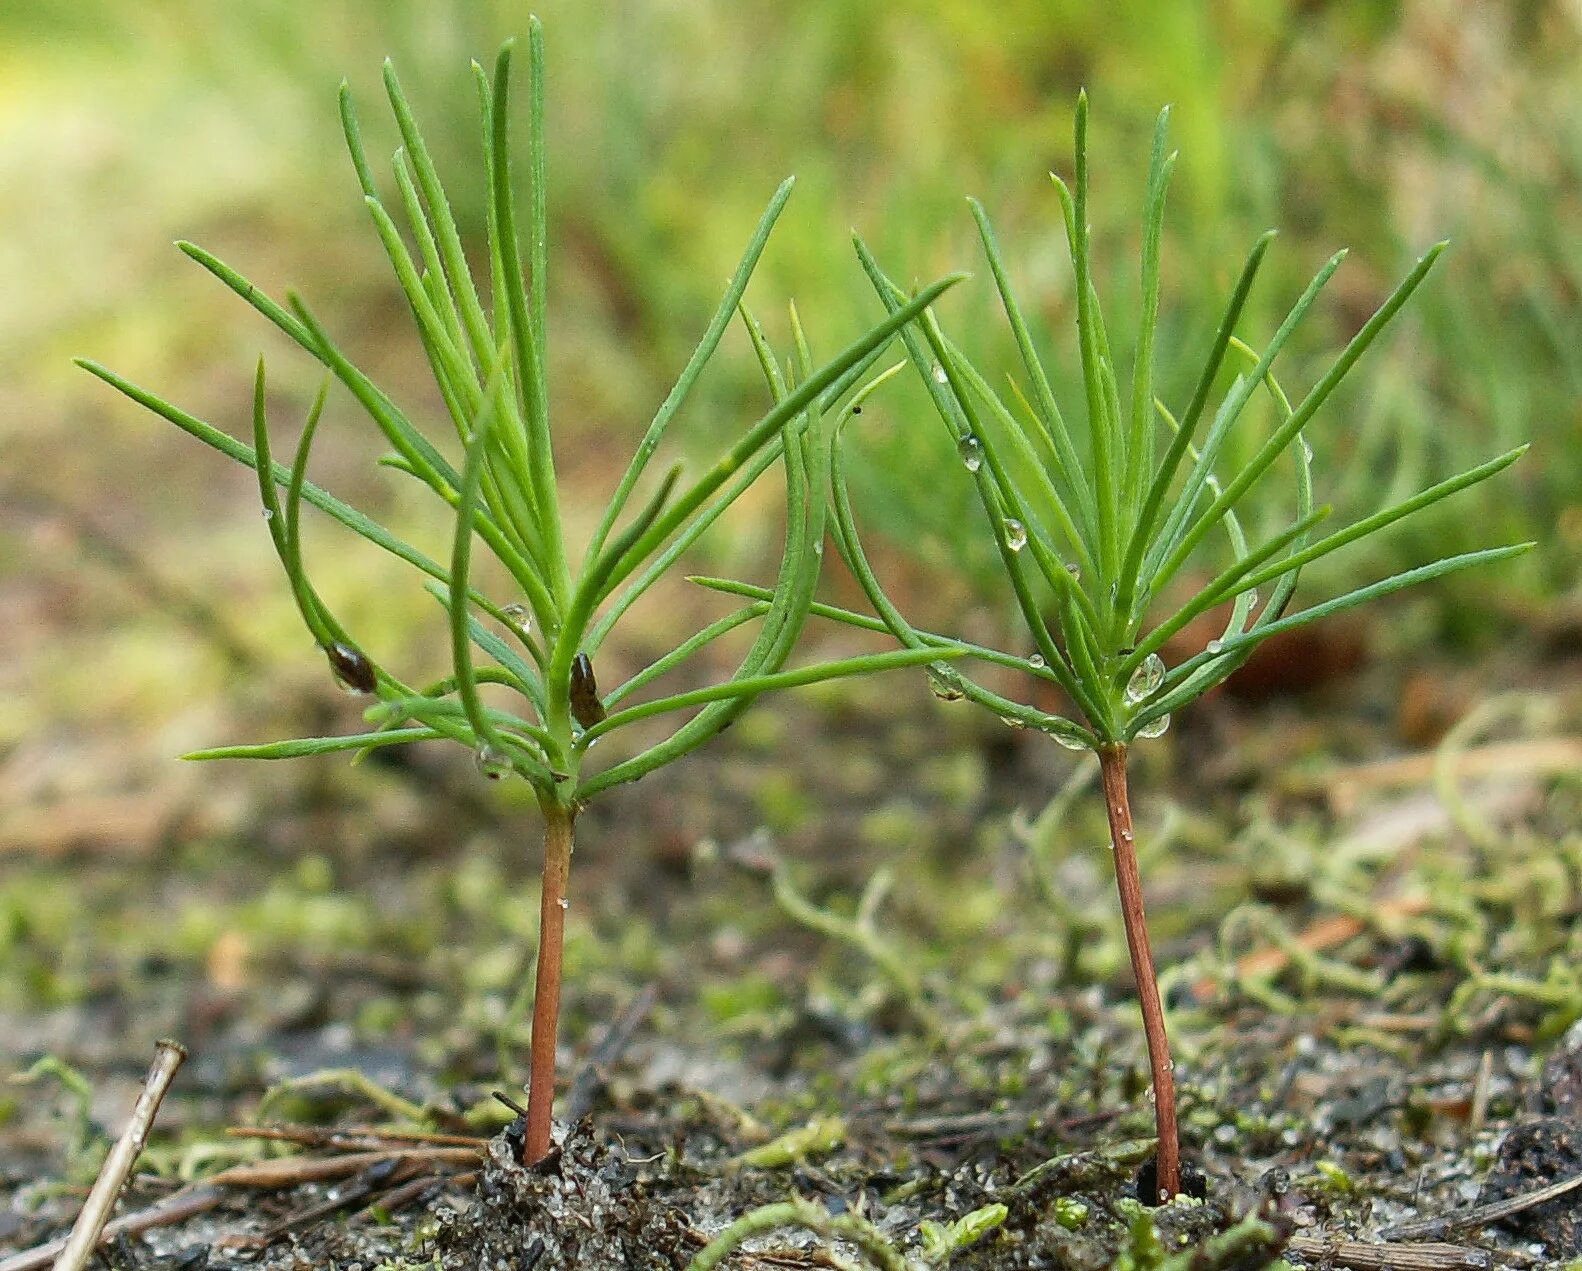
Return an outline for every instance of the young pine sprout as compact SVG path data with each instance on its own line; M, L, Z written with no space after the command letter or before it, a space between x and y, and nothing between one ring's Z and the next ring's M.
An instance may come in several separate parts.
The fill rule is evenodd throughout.
M1236 337L1241 313L1272 235L1260 237L1249 255L1185 405L1176 413L1154 398L1153 365L1165 193L1175 156L1166 150L1167 111L1159 116L1146 187L1137 337L1126 395L1093 282L1088 222L1087 101L1077 106L1074 189L1054 177L1074 266L1083 414L1064 414L1017 301L986 214L975 201L970 204L1026 380L1005 397L977 370L929 313L904 334L905 345L957 450L965 479L972 480L1034 653L1017 655L966 644L915 628L886 596L860 544L844 475L837 427L831 461L834 540L878 617L820 606L814 612L873 630L887 630L909 649L954 649L1057 686L1075 707L1072 718L1002 696L943 661L927 669L936 696L980 703L1011 725L1040 730L1068 749L1093 751L1100 763L1123 919L1145 1026L1158 1128L1156 1176L1164 1198L1178 1191L1180 1176L1172 1062L1146 928L1127 785L1128 746L1164 732L1171 716L1234 672L1263 640L1339 611L1464 568L1514 557L1530 543L1443 558L1291 614L1287 612L1302 568L1503 470L1522 453L1515 449L1336 531L1316 534L1331 509L1313 504L1310 449L1303 433L1324 402L1424 279L1444 244L1424 256L1301 400L1292 405L1271 373L1272 364L1341 262L1339 253L1321 269L1259 352ZM1236 513L1279 461L1291 488L1291 522L1262 541L1251 541ZM1260 388L1272 400L1276 423L1239 471L1215 472L1224 447ZM1197 653L1167 667L1160 654L1195 618L1225 611L1224 629ZM888 311L898 317L905 297L858 240L860 261ZM1173 587L1188 562L1204 562L1216 534L1226 545L1209 580L1188 593ZM1225 366L1233 356L1246 364L1210 411ZM713 580L718 588L761 600L768 590Z
M385 86L403 141L392 167L407 239L378 191L347 90L340 92L344 134L369 213L405 296L455 435L454 460L350 360L298 296L278 305L226 264L189 243L181 248L326 367L328 374L288 466L272 459L262 363L255 380L252 445L244 444L92 361L84 368L212 447L256 471L268 531L304 621L345 688L375 696L364 734L207 749L189 758L285 758L443 738L469 747L487 778L518 776L531 784L544 819L545 841L524 1160L534 1162L549 1152L568 869L577 814L591 797L652 772L719 733L765 691L932 660L938 651L906 648L785 671L785 662L809 614L824 534L826 461L818 420L854 393L893 336L955 280L924 289L821 366L803 359L795 385L778 385L774 405L697 479L672 468L633 504L655 452L723 336L791 190L789 180L776 192L696 350L654 416L579 557L570 552L563 529L545 379L547 328L542 35L535 19L529 34L528 184L525 235L519 233L508 144L511 45L501 49L492 80L475 64L488 192L488 279L475 281L436 168L393 70L386 66ZM787 536L776 588L688 638L624 683L601 690L595 674L600 650L618 622L745 490L777 460L785 467ZM308 578L299 514L305 501L419 571L448 614L452 674L431 685L408 684L348 632ZM331 379L347 388L396 452L384 462L427 486L455 515L450 559L434 560L305 477ZM756 621L757 635L733 676L710 687L643 699L639 692L728 633ZM588 760L593 743L631 724L674 712L684 721L661 739L601 767ZM501 563L518 595L499 602L472 586L472 556L477 540ZM484 702L480 685L514 691L515 713Z

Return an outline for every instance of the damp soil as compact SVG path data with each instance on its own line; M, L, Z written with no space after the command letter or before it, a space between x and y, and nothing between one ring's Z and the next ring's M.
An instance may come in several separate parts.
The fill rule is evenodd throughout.
M1517 709L1446 742L1402 735L1406 676L1382 667L1340 691L1276 709L1215 700L1137 756L1134 792L1145 883L1171 1016L1191 1196L1154 1205L1147 1070L1103 843L1103 807L1077 757L913 693L877 685L746 718L723 745L590 810L579 827L567 961L560 1147L538 1168L517 1165L514 1115L493 1093L520 1099L527 1033L519 990L532 959L534 816L511 792L484 791L466 762L396 755L341 775L225 772L225 814L194 808L124 854L84 845L15 862L0 887L7 972L0 1009L4 1066L33 1080L0 1088L0 1260L65 1231L161 1035L191 1049L120 1212L129 1214L264 1163L342 1162L336 1178L221 1185L200 1214L111 1242L100 1264L120 1268L684 1268L722 1229L759 1207L803 1197L831 1218L871 1224L904 1260L986 1271L1184 1265L1552 1266L1582 1255L1582 1190L1493 1222L1470 1211L1582 1173L1582 992L1571 969L1582 913L1582 787L1530 745L1576 734L1582 703L1549 693L1540 723ZM851 1266L856 1248L803 1227L759 1233L725 1267ZM1488 667L1436 674L1447 722L1490 685ZM1394 1257L1430 1242L1440 1262L1390 1261ZM1452 749L1483 757L1460 777ZM72 1091L45 1056L85 1080Z

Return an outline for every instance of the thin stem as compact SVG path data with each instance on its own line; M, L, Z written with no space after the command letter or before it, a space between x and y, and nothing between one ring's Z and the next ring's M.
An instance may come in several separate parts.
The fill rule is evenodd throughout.
M543 802L545 837L539 939L534 996L527 1123L522 1157L524 1165L534 1165L550 1152L562 970L567 881L573 842L574 810L545 798Z
M1125 745L1101 747L1098 754L1113 847L1116 875L1122 914L1144 1024L1154 1094L1157 1134L1156 1174L1160 1200L1167 1200L1180 1190L1179 1146L1173 1069L1163 1010L1148 935L1129 803Z

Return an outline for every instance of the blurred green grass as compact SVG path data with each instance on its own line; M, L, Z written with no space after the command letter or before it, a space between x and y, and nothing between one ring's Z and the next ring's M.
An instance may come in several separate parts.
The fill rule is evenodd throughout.
M572 482L604 482L602 437L639 428L703 325L731 261L774 184L793 171L800 184L752 294L767 317L792 295L826 351L871 317L875 306L845 243L852 226L905 278L976 264L964 194L989 206L1029 309L1056 349L1072 349L1070 290L1047 171L1069 165L1071 104L1081 84L1094 99L1095 235L1111 293L1132 289L1145 142L1157 107L1170 101L1181 160L1168 218L1160 379L1167 396L1183 389L1170 353L1212 324L1248 243L1267 225L1283 228L1247 326L1256 342L1322 258L1347 243L1354 253L1282 377L1300 389L1305 366L1350 334L1412 257L1439 236L1456 240L1440 274L1311 439L1340 480L1318 496L1355 507L1531 437L1534 453L1503 482L1386 541L1393 559L1345 559L1347 578L1492 540L1538 537L1545 545L1513 575L1472 579L1440 597L1446 635L1574 606L1582 547L1581 326L1582 24L1562 3L1298 3L1292 0L1056 7L1030 0L926 0L914 5L633 0L600 7L545 0L550 57L553 374L562 451ZM330 11L279 0L232 7L182 0L139 6L43 0L0 13L0 373L10 408L0 415L0 466L56 490L182 583L240 609L244 627L278 631L286 608L241 481L68 369L69 354L89 352L223 425L240 427L253 355L282 351L238 305L166 246L178 235L209 245L275 292L298 286L378 375L416 393L415 348L340 150L333 91L342 74L371 103L384 56L395 58L476 241L482 208L466 56L484 55L521 20L518 5L352 0ZM857 484L870 523L927 566L956 553L971 497L948 449L904 390L869 410ZM371 434L342 402L323 444L324 479L401 523L402 496L367 470ZM747 356L722 358L690 423L703 436L733 430L760 393ZM35 524L12 498L0 524L6 583L81 570L67 555L28 560ZM982 276L949 301L949 320L987 361L1008 357ZM72 631L40 634L11 661L45 684L103 613L90 601ZM395 589L352 558L344 569L352 603L381 609ZM279 358L280 393L306 401L313 368ZM722 549L750 567L758 537L748 528ZM196 699L216 683L197 652L188 669ZM414 616L406 603L388 606L393 634Z

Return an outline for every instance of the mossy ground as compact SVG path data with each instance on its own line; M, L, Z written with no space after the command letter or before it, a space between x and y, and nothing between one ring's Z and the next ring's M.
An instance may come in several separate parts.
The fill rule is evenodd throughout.
M1416 669L1384 655L1341 683L1276 710L1216 699L1137 755L1139 844L1175 1032L1187 1154L1207 1178L1206 1202L1173 1205L1139 1226L1135 1184L1153 1119L1096 797L1076 755L934 700L907 678L752 715L716 749L591 809L582 822L574 879L562 1071L574 1076L610 1021L649 985L655 996L553 1177L517 1176L492 1165L480 1183L443 1185L398 1213L352 1205L301 1223L261 1249L245 1239L324 1200L325 1184L234 1190L205 1217L121 1245L115 1266L243 1266L600 1266L682 1266L710 1234L755 1206L799 1195L872 1220L912 1257L924 1230L1003 1203L1007 1216L950 1265L1001 1268L1145 1265L1262 1207L1286 1231L1367 1238L1384 1225L1470 1206L1508 1128L1536 1114L1542 1058L1582 1008L1575 958L1582 890L1575 742L1582 702L1530 659ZM464 757L439 753L357 768L206 768L150 842L96 841L11 860L0 889L7 1067L55 1055L91 1083L84 1106L52 1075L3 1092L0 1245L18 1249L61 1229L124 1113L156 1036L176 1035L194 1052L163 1111L131 1209L191 1178L287 1149L224 1134L254 1120L266 1089L326 1069L350 1069L425 1110L433 1128L488 1136L511 1118L488 1092L516 1090L526 1059L522 986L533 946L535 818L523 801L479 783ZM274 1097L265 1119L331 1125L384 1120L365 1094L334 1086ZM1509 1265L1539 1265L1572 1255L1535 1232L1490 1228L1457 1235ZM1431 745L1416 735L1425 695L1458 728ZM789 1231L764 1242L783 1251L822 1243ZM816 1252L755 1265L822 1265Z

